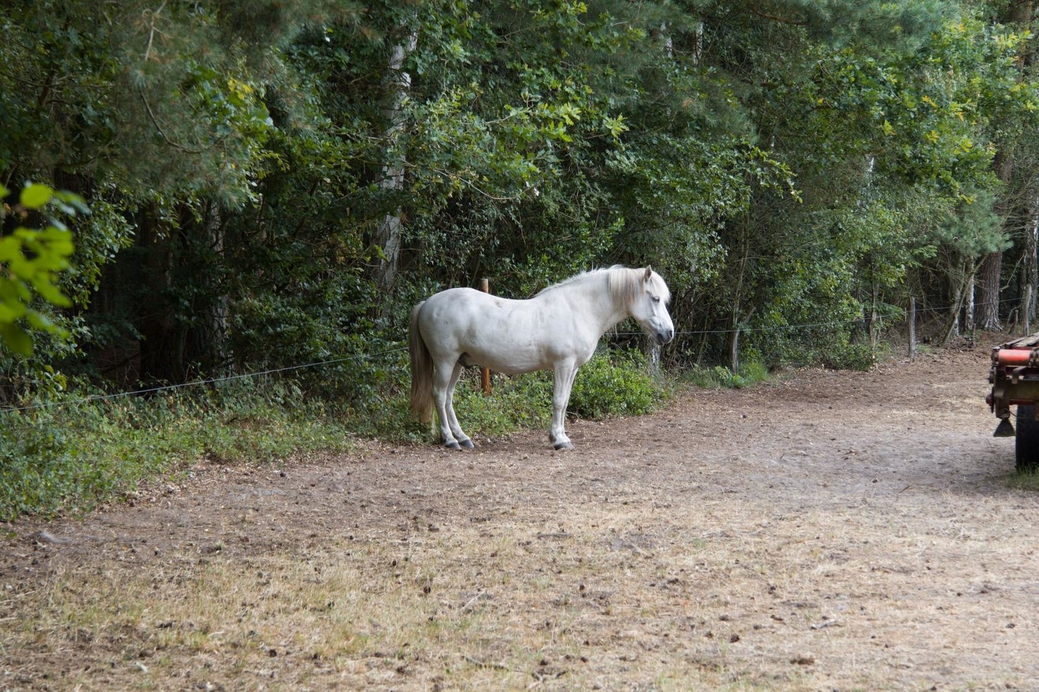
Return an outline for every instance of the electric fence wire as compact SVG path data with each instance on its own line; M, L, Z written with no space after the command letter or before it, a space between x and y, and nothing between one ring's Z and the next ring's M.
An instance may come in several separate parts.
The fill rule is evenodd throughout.
M82 398L40 403L25 406L0 408L0 414L19 412L55 407L76 405L95 401L110 400L125 397L143 395L239 380L336 364L363 359L373 359L408 349L403 346L372 354L357 354L352 356L266 370L211 378L170 385L166 385L109 394L90 395Z
M132 396L136 396L252 378L342 363L363 359L372 359L406 350L406 345L371 354L358 354L351 356L248 373L224 376L175 384L107 394L91 395L75 399L39 403L25 406L0 408L0 415L9 413L22 412L47 408L69 406L98 401L109 400ZM867 322L866 318L860 317L855 319L788 325L779 325L708 330L687 330L676 332L675 337L704 336L737 333L757 333L775 331L791 331L800 329L831 328ZM615 336L637 336L642 332L608 332ZM928 312L938 312L951 309L952 305L944 307L927 307Z

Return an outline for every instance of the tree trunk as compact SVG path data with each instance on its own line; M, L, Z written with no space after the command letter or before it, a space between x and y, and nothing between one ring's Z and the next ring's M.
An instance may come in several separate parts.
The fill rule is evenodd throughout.
M187 354L189 362L196 363L207 377L222 373L230 360L228 349L228 299L226 287L221 279L223 266L224 232L220 208L215 202L211 201L206 205L202 219L197 224L196 247L194 252L189 253L188 260L192 269L192 324Z
M402 70L404 58L416 48L417 36L411 32L405 44L398 44L393 47L389 63L388 89L384 110L388 127L384 134L391 150L395 148L395 141L403 125L401 109L410 87L410 74ZM376 283L384 295L392 288L397 274L401 244L401 212L399 208L385 215L375 234L375 242L382 252L376 271ZM380 185L383 189L395 193L403 189L405 160L402 154L393 153L383 169L383 176Z
M1020 291L1025 311L1032 313L1037 280L1035 218L1036 208L1029 199L1024 203L1023 236L1024 240L1022 268L1023 279ZM1009 18L1011 23L1019 25L1027 30L1031 24L1033 16L1033 0L1014 0L1010 7ZM1024 50L1017 55L1016 65L1022 76L1027 68L1028 54ZM1024 325L1030 325L1032 314L1022 314L1021 319ZM1005 182L1010 182L1010 171L1008 167L1005 178L999 178ZM1025 300L1025 296L1029 296L1033 300Z
M972 333L979 328L978 307L981 292L977 285L981 270L981 265L970 257L950 258L948 274L950 282L949 289L949 296L952 306L942 327L940 343L946 345L963 332Z
M210 376L221 371L227 362L228 300L223 278L223 228L218 205L209 201L197 216L195 210L185 207L180 210L178 223L173 228L162 228L150 212L140 225L133 253L126 259L131 263L130 276L139 275L137 286L144 287L137 292L134 326L140 337L140 380L146 383L183 383L192 375Z
M972 271L969 277L965 297L964 295L965 305L965 321L964 319L965 328L969 333L973 333L976 329L976 314L975 291L975 276Z
M878 283L874 281L871 287L871 301L868 334L871 354L875 354L877 350L880 338L881 326L879 320L878 311L877 307L879 302L880 287Z
M1035 307L1037 292L1039 288L1039 256L1037 256L1037 246L1039 239L1039 200L1033 200L1029 205L1028 216L1026 222L1024 261L1023 262L1025 278L1024 282L1031 298L1027 307L1026 323L1033 324L1036 313Z
M138 227L134 249L127 259L131 264L131 273L140 273L139 286L144 287L137 292L134 327L140 337L140 379L143 384L184 382L184 341L185 331L175 318L172 302L172 275L175 238L171 237L176 231L166 234L160 230L155 214L149 210L142 213L143 218Z
M727 347L729 358L730 368L733 374L738 374L739 368L739 339L743 324L749 321L756 309L756 305L743 315L742 305L744 294L744 285L748 278L751 249L750 233L748 229L749 223L745 217L740 224L740 232L738 241L739 247L738 275L732 280L733 294L730 315L730 329L727 339Z
M739 344L740 328L734 325L734 327L730 332L728 340L728 344L730 367L731 372L735 375L739 374Z
M1019 24L1028 25L1031 21L1033 12L1032 7L1033 3L1032 0L1015 0L1010 7L1009 18L1010 22ZM1024 52L1018 56L1018 65L1023 68L1025 57Z
M978 278L978 299L976 305L976 313L977 325L980 329L997 331L1001 329L999 312L1002 262L1002 250L984 256ZM1005 185L1004 189L1009 193L1013 169L1013 161L1005 151L996 151L993 163L996 175ZM1031 22L1032 8L1032 0L1014 0L1010 6L1008 16L1011 24L1027 25ZM1012 224L1011 213L1012 200L1005 196L997 202L997 210L1004 220L1004 238L1009 236L1007 225ZM1025 68L1025 56L1022 52L1018 57L1017 65L1020 71Z
M1002 259L1002 250L987 254L983 260L977 277L975 309L975 317L977 326L982 330L997 331L1002 329L999 312Z

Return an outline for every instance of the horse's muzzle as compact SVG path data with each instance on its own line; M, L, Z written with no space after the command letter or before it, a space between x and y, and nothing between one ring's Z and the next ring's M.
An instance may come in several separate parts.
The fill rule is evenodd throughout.
M656 338L660 345L663 345L673 340L674 336L674 329L670 329L665 332L661 331L656 333Z

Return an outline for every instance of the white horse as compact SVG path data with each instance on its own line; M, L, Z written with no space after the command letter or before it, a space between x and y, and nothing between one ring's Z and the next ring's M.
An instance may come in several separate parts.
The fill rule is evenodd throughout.
M504 299L469 288L453 288L441 292L418 304L411 313L409 336L412 376L411 411L423 422L428 424L435 404L441 436L446 448L474 447L469 437L462 431L453 408L453 392L463 366L480 365L510 375L552 368L554 372L553 412L549 438L557 450L574 448L564 429L564 419L576 371L593 356L599 339L606 331L627 317L633 317L646 333L663 345L674 338L674 326L666 306L671 296L665 281L649 267L640 270L616 266L583 273L545 289L529 300Z

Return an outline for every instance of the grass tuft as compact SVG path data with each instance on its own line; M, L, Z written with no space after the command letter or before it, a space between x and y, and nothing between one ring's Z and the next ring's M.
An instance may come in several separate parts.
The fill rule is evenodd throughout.
M757 361L751 361L743 364L737 373L723 366L706 367L702 366L695 366L683 373L682 380L699 388L710 389L741 389L768 380L770 376L767 367Z
M1007 482L1008 486L1015 489L1034 492L1039 490L1039 469L1018 471L1008 476Z

